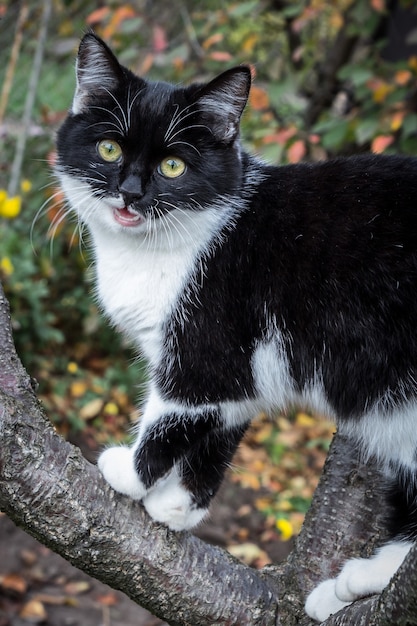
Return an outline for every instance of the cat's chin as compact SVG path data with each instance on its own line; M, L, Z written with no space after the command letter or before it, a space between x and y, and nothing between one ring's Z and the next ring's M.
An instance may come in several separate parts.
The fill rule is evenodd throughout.
M143 224L145 222L145 218L143 214L127 207L121 208L113 208L113 216L115 221L119 224L125 227L136 227Z

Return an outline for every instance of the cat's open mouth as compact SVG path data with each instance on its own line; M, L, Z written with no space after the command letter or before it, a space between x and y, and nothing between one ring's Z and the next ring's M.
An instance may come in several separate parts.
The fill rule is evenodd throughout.
M114 208L113 211L114 219L120 224L124 226L130 227L135 226L142 224L145 220L143 214L136 211L130 207L124 207L122 208Z

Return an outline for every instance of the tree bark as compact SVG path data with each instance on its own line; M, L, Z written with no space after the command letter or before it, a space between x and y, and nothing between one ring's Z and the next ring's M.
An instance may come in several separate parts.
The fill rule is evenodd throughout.
M13 345L8 304L0 287L0 509L31 534L78 567L113 587L123 591L136 602L174 626L273 626L314 625L303 610L305 596L320 580L335 575L344 559L355 554L369 554L383 537L383 500L379 497L377 472L374 467L361 465L348 441L336 436L329 455L320 484L293 553L284 564L256 571L239 562L223 550L206 544L188 533L175 533L151 521L140 504L114 492L103 480L96 467L83 458L79 450L64 441L55 431L45 416L34 392L35 384L22 367ZM359 601L325 622L326 626L359 625L417 624L417 557L414 549L404 566L381 597Z

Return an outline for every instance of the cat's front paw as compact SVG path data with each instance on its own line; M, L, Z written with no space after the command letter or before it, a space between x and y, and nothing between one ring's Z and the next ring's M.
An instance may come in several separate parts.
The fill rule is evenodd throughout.
M98 466L103 476L115 491L127 495L136 500L140 500L146 495L146 489L140 480L135 467L133 450L125 446L117 446L106 449L100 456L98 460Z
M336 594L336 579L328 579L319 584L309 595L305 604L305 611L310 617L320 622L324 621L331 615L337 613L337 612L350 604L350 602L343 602Z
M192 528L199 524L209 511L205 508L197 508L193 501L191 494L182 485L178 476L174 469L169 475L157 483L149 492L144 499L143 503L150 516L156 521L163 523L171 529L176 531L187 530Z

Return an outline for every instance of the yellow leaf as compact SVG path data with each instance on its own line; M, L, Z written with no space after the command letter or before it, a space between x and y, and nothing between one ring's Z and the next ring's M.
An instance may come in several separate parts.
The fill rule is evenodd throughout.
M77 381L79 380L72 382L70 386L70 392L72 396L72 397L77 398L81 397L86 394L87 388L87 384L83 381Z
M290 521L285 519L280 519L276 521L276 526L279 531L280 531L282 540L285 541L289 540L293 535L294 534L294 530L292 525Z
M258 35L256 34L250 34L245 40L242 47L243 51L248 54L252 53L258 41Z
M317 424L317 420L315 419L309 415L301 412L297 414L296 419L296 425L303 427L311 427Z
M248 542L234 546L230 546L226 549L230 552L229 553L250 566L255 560L261 559L265 563L269 561L269 560L265 552L259 548L256 544Z
M408 63L408 64L412 71L417 72L417 56L413 56L409 58Z
M78 595L86 592L91 589L91 584L87 581L71 581L65 585L64 589L66 594L74 595Z
M378 84L373 91L373 100L377 103L383 103L386 99L389 94L394 90L394 86L387 83L383 81L379 81Z
M38 600L33 599L26 603L21 610L19 614L22 619L34 623L40 623L45 622L47 618L47 614L44 605Z
M399 111L394 114L391 120L391 125L390 123L391 130L395 132L396 131L402 126L405 115L405 111Z

